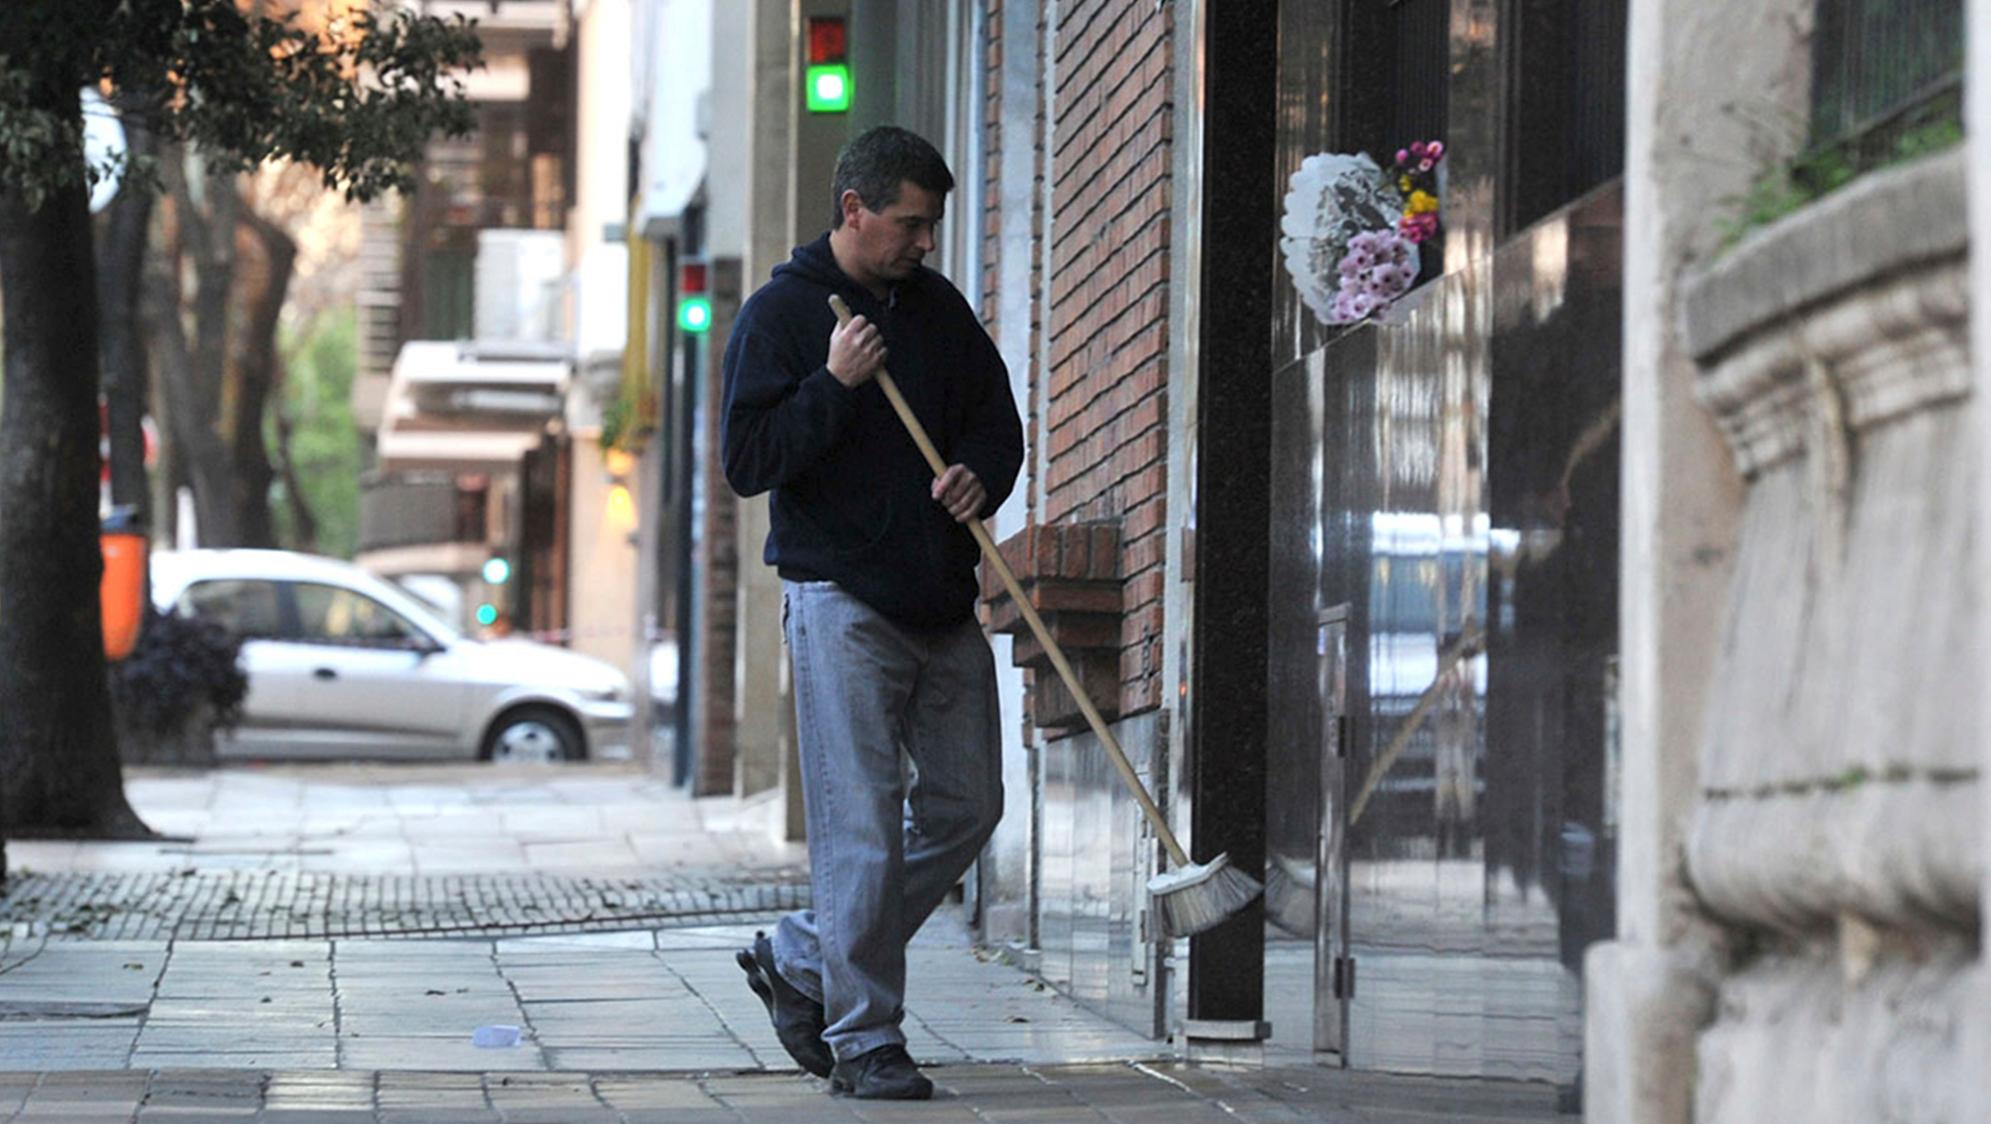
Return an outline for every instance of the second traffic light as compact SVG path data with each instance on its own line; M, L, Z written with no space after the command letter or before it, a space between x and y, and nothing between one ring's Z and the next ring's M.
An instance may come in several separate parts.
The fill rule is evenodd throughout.
M806 109L813 113L844 113L850 110L853 84L848 61L847 21L839 17L809 18L806 22L806 66L804 84Z

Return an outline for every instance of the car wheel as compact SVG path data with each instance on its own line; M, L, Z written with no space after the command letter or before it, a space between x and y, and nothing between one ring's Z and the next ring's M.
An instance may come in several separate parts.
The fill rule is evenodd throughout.
M482 753L483 759L498 762L518 762L544 764L581 760L584 756L584 744L580 729L573 720L561 712L545 707L525 707L502 716L487 736Z

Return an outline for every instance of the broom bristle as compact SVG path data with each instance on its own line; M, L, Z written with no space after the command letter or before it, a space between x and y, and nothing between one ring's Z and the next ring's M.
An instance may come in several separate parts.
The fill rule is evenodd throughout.
M1230 865L1227 853L1208 862L1161 873L1148 882L1153 908L1153 915L1162 932L1169 937L1189 936L1216 926L1246 906L1262 892L1263 888L1257 880Z

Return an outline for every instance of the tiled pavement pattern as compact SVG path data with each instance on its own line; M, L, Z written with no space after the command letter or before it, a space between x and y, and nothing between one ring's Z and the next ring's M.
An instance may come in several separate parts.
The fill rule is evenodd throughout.
M909 951L908 1040L942 1090L928 1105L865 1104L826 1097L821 1082L797 1076L731 959L753 925L691 926L679 907L763 906L756 894L798 893L804 883L801 847L769 844L754 804L691 800L632 765L565 768L334 766L128 772L127 792L144 819L175 838L138 843L9 842L14 878L0 930L0 1121L561 1121L1140 1121L1342 1121L1529 1120L1553 1117L1543 1091L1508 1085L1381 1079L1309 1067L1223 1071L1170 1064L1171 1045L1134 1035L969 948L959 921L943 911ZM478 1049L470 1031L494 1023L522 1028L517 1047ZM430 940L330 939L339 928ZM623 930L548 936L547 912L574 928ZM473 939L439 928L496 922ZM194 940L247 933L262 940ZM665 922L630 912L672 912Z
M523 1071L731 1071L793 1068L731 956L752 938L750 926L501 940L196 942L46 941L12 950L0 964L0 1071L184 1068ZM1125 1031L1016 971L974 955L957 920L944 915L920 935L909 954L908 1039L916 1056L930 1062L1074 1062L1167 1056L1168 1046ZM521 1044L500 1050L472 1046L472 1030L489 1024L521 1027Z
M801 1122L959 1121L986 1124L1069 1124L1098 1121L1150 1124L1253 1124L1321 1119L1352 1124L1408 1124L1440 1120L1516 1121L1554 1118L1542 1095L1469 1083L1370 1078L1319 1069L1220 1070L1165 1063L1105 1063L1055 1066L969 1065L932 1068L937 1098L927 1103L875 1103L828 1097L822 1082L793 1075L576 1073L522 1074L379 1073L194 1069L106 1073L0 1074L0 1121L259 1121L271 1124L649 1124L795 1124Z
M29 874L9 879L0 902L0 930L65 939L180 940L253 940L334 937L491 936L646 928L724 921L767 921L808 904L808 885L789 882L746 884L713 878L598 878L545 874L397 876L238 870L216 873L125 873Z

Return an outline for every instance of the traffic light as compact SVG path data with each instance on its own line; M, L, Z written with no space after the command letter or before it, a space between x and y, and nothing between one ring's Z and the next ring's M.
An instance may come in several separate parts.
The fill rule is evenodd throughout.
M809 18L806 23L806 53L805 90L806 107L810 113L846 113L851 107L852 78L848 62L848 45L846 21L841 17Z
M512 574L512 567L508 559L500 554L488 557L481 569L481 576L488 589L486 595L488 599L480 603L474 611L474 619L478 625L488 628L497 622L501 614L497 603L504 599L501 590L508 582Z
M702 334L708 332L712 323L712 308L707 292L708 279L706 263L697 261L688 261L681 264L679 272L679 297L677 309L677 323L680 330L688 334Z

